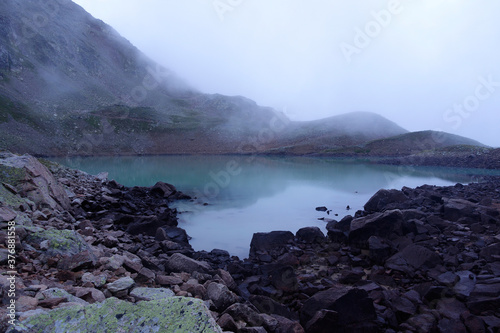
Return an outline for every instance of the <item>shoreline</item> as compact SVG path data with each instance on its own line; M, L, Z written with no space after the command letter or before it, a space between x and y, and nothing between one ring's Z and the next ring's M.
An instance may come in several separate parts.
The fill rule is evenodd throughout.
M2 154L3 161L10 158L11 169L1 169L3 205L0 216L17 221L16 240L18 279L16 301L24 323L35 325L53 307L55 313L74 307L98 304L116 298L133 305L140 301L153 301L167 289L176 297L201 299L215 322L225 331L242 332L321 332L335 328L341 331L417 331L423 327L438 331L447 326L470 329L480 326L492 330L500 328L500 238L500 180L494 177L487 182L441 187L427 185L412 189L379 191L353 216L330 222L325 236L318 228L306 227L296 232L284 231L254 234L248 259L240 260L223 250L192 251L187 233L177 226L177 213L168 207L171 200L188 199L171 185L159 183L151 187L125 187L101 175L92 176L79 171L49 164L50 171L30 157ZM113 284L124 279L130 283L117 290ZM4 289L9 286L2 277L0 283ZM56 289L59 297L46 291ZM349 309L356 309L357 315L353 316Z

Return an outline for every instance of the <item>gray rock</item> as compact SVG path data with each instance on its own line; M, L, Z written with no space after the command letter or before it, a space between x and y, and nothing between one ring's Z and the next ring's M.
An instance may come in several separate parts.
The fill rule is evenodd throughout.
M179 253L175 253L168 259L167 266L168 270L175 272L186 272L191 274L195 271L202 272L211 271L211 266L207 262L199 261L195 260L184 255Z
M82 278L81 278L83 283L92 283L97 288L99 288L105 285L107 280L107 277L103 274L96 276L93 274L89 272L83 274Z
M460 271L456 273L459 278L459 280L455 285L453 288L454 292L459 295L466 297L470 296L471 292L474 290L476 283L476 275L469 271Z
M48 289L41 292L45 299L66 298L67 302L77 303L78 304L82 305L86 305L89 303L79 298L72 295L65 290L57 288L50 288L52 289Z
M132 278L128 277L123 277L111 283L107 283L107 288L110 292L115 293L123 290L127 290L131 288L135 283L135 282Z
M0 207L0 222L9 222L15 220L17 216L17 214L12 210L7 207Z
M130 295L139 300L149 301L154 300L159 300L164 299L170 297L174 297L175 293L171 290L166 288L148 288L140 287L138 288L134 288L130 293Z
M213 282L208 284L206 291L207 296L214 304L218 311L222 312L228 307L238 301L238 297L233 293L223 284Z

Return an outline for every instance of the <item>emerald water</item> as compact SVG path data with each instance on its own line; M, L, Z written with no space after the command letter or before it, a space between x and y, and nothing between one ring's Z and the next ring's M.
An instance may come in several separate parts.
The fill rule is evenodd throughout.
M465 183L476 181L480 176L493 173L485 170L449 168L393 166L380 165L327 158L284 157L212 156L182 156L62 158L52 160L94 175L104 171L109 172L109 178L127 186L152 186L158 181L174 184L179 190L197 199L173 203L179 212L179 224L193 238L190 242L195 250L223 249L242 258L247 257L252 233L276 230L288 230L295 232L304 226L318 226L325 232L326 223L319 218L339 219L360 209L373 194L381 188L400 189L404 186L413 187L425 184L436 185L452 185L458 182ZM316 211L317 206L325 206L331 210L330 214Z

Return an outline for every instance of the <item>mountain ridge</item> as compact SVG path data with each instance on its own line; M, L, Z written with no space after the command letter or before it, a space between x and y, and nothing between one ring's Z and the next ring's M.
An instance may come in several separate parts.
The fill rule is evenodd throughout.
M286 115L268 107L260 106L254 101L242 96L227 96L196 91L170 70L154 62L107 24L94 18L78 5L70 1L3 0L0 7L0 148L41 156L81 155L188 154L247 154L264 153L319 154L346 150L368 144L373 141L405 134L409 132L382 116L368 112L354 112L311 121L291 121Z

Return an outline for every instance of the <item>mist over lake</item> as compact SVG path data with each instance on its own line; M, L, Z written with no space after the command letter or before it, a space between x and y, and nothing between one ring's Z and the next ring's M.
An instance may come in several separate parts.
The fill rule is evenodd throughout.
M295 157L211 156L178 156L68 158L55 160L61 163L95 174L105 171L109 173L109 178L127 186L151 186L160 181L173 184L181 191L197 199L190 201L178 201L172 205L178 209L180 227L184 228L193 239L189 242L195 250L223 249L242 258L247 257L252 233L276 230L288 230L295 232L304 226L318 226L325 232L326 222L318 219L339 219L348 214L354 215L378 189L400 189L404 186L414 187L426 184L433 185L449 185L473 182L483 175L491 174L496 171L469 169L377 165L338 159ZM326 206L330 213L315 211L318 206Z

